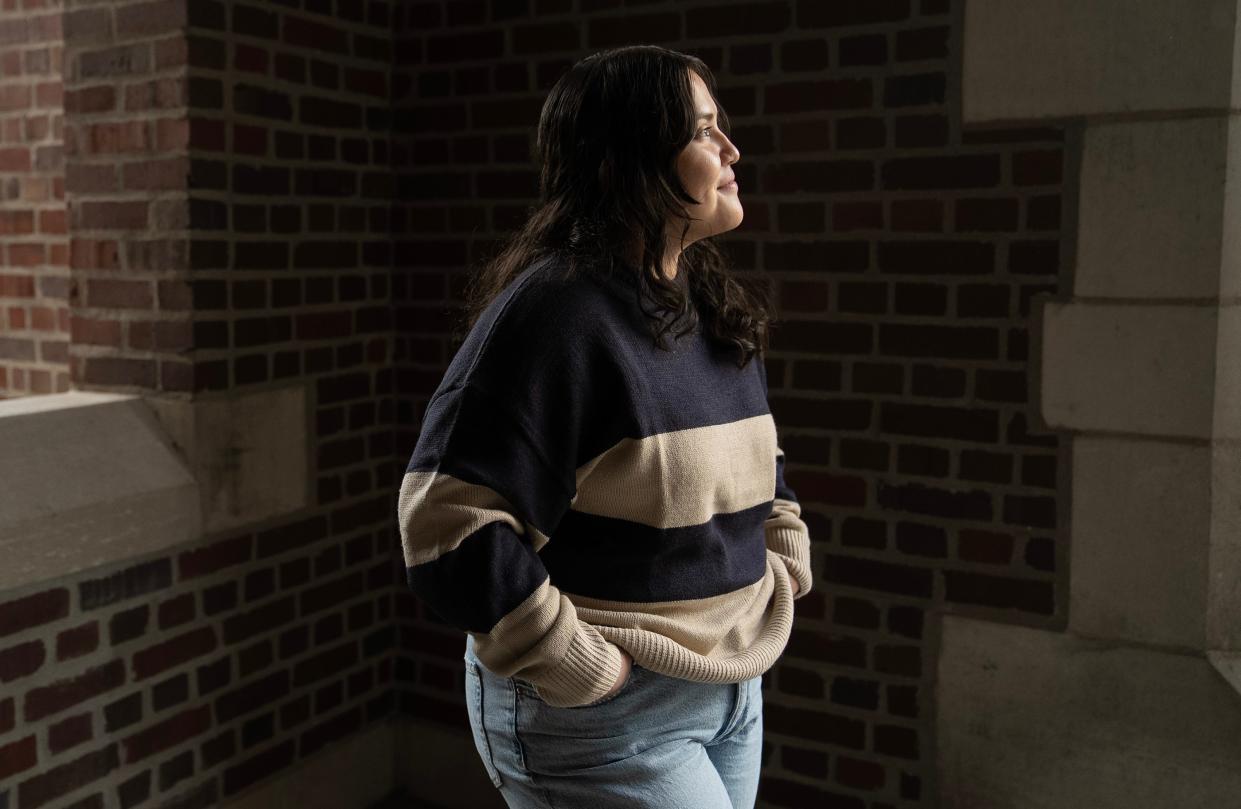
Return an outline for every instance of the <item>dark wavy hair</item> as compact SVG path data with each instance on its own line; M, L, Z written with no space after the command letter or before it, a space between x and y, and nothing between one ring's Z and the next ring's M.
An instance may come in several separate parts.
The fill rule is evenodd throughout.
M578 273L624 273L636 277L635 294L650 323L654 345L664 349L663 337L676 327L675 340L705 324L704 332L711 341L737 350L739 369L767 350L769 313L766 287L746 285L731 274L726 257L710 237L700 239L681 250L675 276L670 279L663 272L667 223L683 221L682 241L691 221L684 203L696 203L677 178L676 158L698 129L690 70L698 73L715 99L716 82L708 66L696 57L649 44L602 50L579 61L554 85L543 105L537 132L537 149L541 164L539 198L523 226L503 241L498 254L488 260L467 284L464 331L471 329L485 308L531 263L550 254L564 259L566 278ZM730 130L727 115L717 102L717 124L726 135ZM641 243L641 258L636 268L627 258Z

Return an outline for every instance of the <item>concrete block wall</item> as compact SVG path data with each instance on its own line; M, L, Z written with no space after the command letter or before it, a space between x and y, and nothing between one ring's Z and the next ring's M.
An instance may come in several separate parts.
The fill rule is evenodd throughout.
M799 602L794 632L784 658L764 677L766 750L759 796L761 807L922 807L935 803L933 691L941 614L952 613L1039 627L1063 627L1065 614L1063 446L1038 416L1034 356L1037 300L1060 293L1063 135L1058 126L962 130L960 84L962 4L936 0L625 3L621 0L530 0L523 2L426 2L410 4L396 35L394 172L399 186L394 203L397 441L402 455L413 448L423 407L455 349L448 335L467 266L483 260L503 233L520 222L537 189L532 140L543 96L573 61L603 47L646 41L697 54L716 72L737 145L745 222L721 239L741 274L771 286L779 311L768 362L772 406L788 460L787 473L810 525L817 590ZM418 722L460 726L462 637L413 602L404 620L398 676L413 680L401 704Z

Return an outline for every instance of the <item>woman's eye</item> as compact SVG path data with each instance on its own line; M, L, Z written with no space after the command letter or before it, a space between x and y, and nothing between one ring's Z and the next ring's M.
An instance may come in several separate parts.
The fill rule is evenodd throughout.
M703 133L710 132L712 128L708 127L706 128L705 128L700 131L700 135Z

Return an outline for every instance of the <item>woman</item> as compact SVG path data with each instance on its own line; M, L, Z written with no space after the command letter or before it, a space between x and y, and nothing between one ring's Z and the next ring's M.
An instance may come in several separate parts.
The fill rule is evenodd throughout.
M400 493L399 514L409 585L443 621L466 632L465 688L475 744L490 777L510 807L732 809L754 805L763 748L761 676L785 649L796 598L811 588L808 533L795 496L783 481L783 458L766 398L766 312L729 274L711 237L736 227L744 217L732 166L741 158L714 97L714 78L700 59L654 46L632 46L592 55L575 65L550 91L538 125L542 199L525 226L482 272L470 291L467 333L430 403Z

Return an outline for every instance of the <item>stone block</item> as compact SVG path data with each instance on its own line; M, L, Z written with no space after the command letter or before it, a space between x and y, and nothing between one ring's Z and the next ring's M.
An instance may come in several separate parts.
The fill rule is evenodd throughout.
M965 3L962 97L964 123L1050 119L1154 110L1164 114L1182 110L1224 109L1237 106L1240 82L1233 78L1237 47L1235 0L1148 0L1136 6L1131 0L989 0Z
M1085 128L1080 183L1078 242L1073 284L1073 296L1087 298L1142 298L1215 300L1220 294L1221 241L1224 237L1224 177L1228 157L1228 117L1098 123Z
M1066 302L1050 301L1043 306L1040 376L1042 414L1049 426L1077 431L1129 432L1148 435L1206 439L1212 436L1215 402L1214 385L1218 311L1214 306L1126 305L1076 301Z

